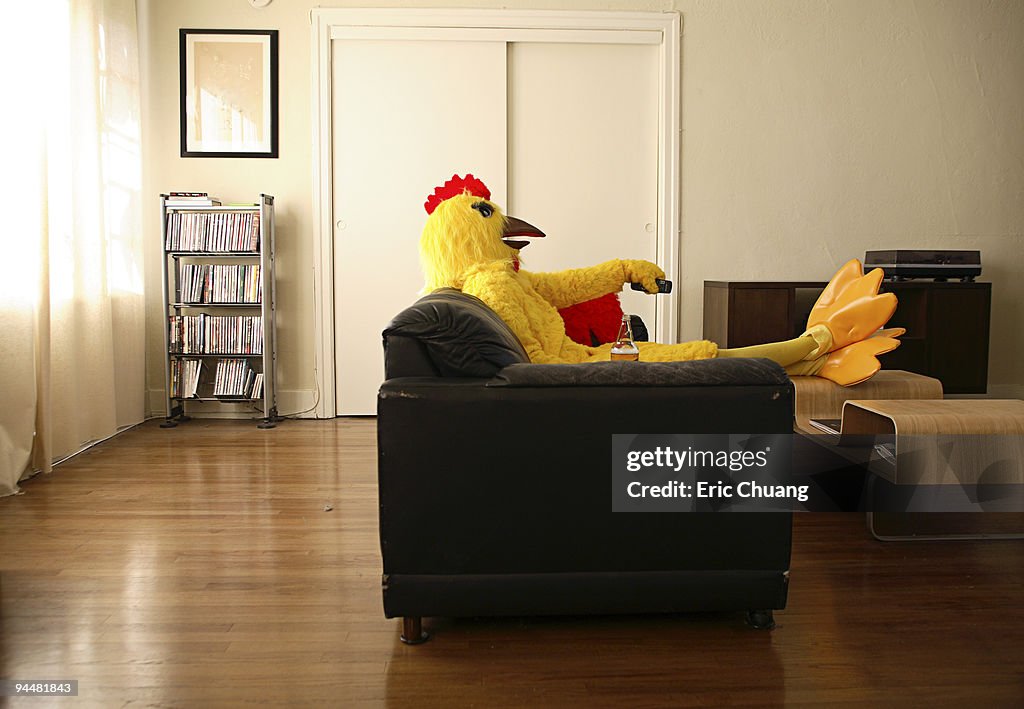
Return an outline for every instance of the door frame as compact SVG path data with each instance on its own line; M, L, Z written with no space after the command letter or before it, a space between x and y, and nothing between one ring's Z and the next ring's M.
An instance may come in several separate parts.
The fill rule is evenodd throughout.
M658 296L656 339L663 342L676 342L681 285L679 281L680 203L680 17L678 13L635 12L447 9L366 9L320 8L311 10L312 53L313 273L315 377L319 398L314 414L320 419L336 416L336 393L333 273L334 265L334 238L332 144L332 39L377 39L634 44L648 44L660 46L657 258L669 279L677 281L673 294Z

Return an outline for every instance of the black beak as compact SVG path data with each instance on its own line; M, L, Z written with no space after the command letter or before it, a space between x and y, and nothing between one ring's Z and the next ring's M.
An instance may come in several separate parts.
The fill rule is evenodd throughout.
M503 242L508 246L514 249L521 249L530 243L529 239L546 237L544 233L536 227L524 221L514 217L506 216L504 231L502 237Z

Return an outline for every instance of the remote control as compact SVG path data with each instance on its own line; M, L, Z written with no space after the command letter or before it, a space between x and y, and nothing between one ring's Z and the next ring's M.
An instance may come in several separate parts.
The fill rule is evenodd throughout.
M655 281L658 287L658 294L667 294L672 292L672 281L658 278ZM645 289L641 283L631 283L631 289L637 291L644 291Z

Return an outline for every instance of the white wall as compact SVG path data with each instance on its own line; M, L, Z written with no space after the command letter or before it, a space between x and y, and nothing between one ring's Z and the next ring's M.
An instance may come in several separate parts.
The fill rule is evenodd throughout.
M685 338L700 337L703 280L826 280L840 264L873 248L975 248L983 250L985 279L994 283L990 394L1024 397L1024 171L1024 4L1017 1L767 0L587 1L372 2L324 2L329 6L493 7L678 11L682 13L683 149L681 331ZM145 193L153 196L146 223L148 298L148 379L155 411L162 411L161 322L157 193L175 189L203 189L229 200L249 199L262 190L278 198L279 386L283 413L309 408L314 401L309 10L320 4L307 0L278 0L258 11L243 0L139 0L144 87ZM179 158L177 32L183 27L280 29L280 158L275 160Z

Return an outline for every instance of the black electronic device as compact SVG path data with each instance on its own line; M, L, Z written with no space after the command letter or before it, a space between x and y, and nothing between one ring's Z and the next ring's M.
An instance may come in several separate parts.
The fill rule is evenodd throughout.
M656 278L655 281L658 288L658 294L667 294L672 292L672 281L665 279ZM631 283L631 289L637 291L645 291L644 286L640 283Z
M931 278L937 280L959 279L963 281L973 281L982 271L980 250L879 250L865 252L864 269L883 268L886 279L895 280L922 278Z

